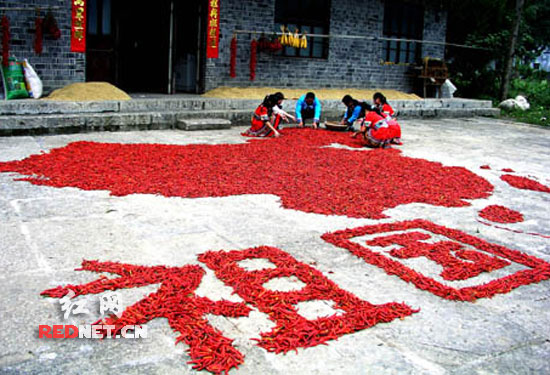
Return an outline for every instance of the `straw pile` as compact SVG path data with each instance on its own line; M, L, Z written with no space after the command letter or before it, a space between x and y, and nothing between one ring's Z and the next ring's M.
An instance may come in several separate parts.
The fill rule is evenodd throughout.
M263 99L268 93L283 92L288 99L297 99L302 95L309 91L313 91L320 100L341 100L344 95L348 94L357 99L362 100L371 100L374 92L381 92L390 100L402 99L421 100L420 97L414 94L408 94L395 90L379 89L381 90L373 89L296 89L269 87L249 87L245 88L235 87L219 87L203 94L204 97L221 98L250 99Z
M105 82L88 82L84 83L74 83L52 92L45 100L70 101L107 101L114 100L118 101L125 100L130 100L131 98L128 94L109 83Z

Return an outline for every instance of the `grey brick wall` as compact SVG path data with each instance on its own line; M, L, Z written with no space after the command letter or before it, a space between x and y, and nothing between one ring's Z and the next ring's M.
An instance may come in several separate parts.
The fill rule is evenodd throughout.
M369 40L331 39L328 59L309 59L274 56L259 52L255 82L249 81L249 63L251 35L239 35L237 58L237 79L229 78L229 48L233 30L238 29L265 31L269 33L273 31L275 0L221 0L220 59L210 59L206 62L205 77L205 90L221 86L266 86L311 87L389 88L412 91L414 73L409 66L382 65L382 43ZM12 36L10 48L11 55L20 58L28 58L43 81L46 93L70 83L85 81L85 54L70 53L71 0L0 0L0 7L41 7L43 17L49 6L61 7L52 11L63 34L57 42L50 37L44 37L44 49L42 55L36 55L33 48L35 12L8 11L4 12L10 19L10 31ZM332 34L382 36L384 0L332 0L330 30ZM424 39L445 41L447 12L437 9L425 9ZM422 56L444 57L444 46L424 44L422 51Z
M435 9L428 9L425 11L424 32L423 40L432 41L445 41L446 36L447 16L448 16L446 11L437 8ZM444 59L445 51L445 46L441 45L427 44L423 44L422 54L423 58L427 56L431 57Z
M11 38L10 45L10 56L20 59L27 58L43 81L45 93L74 82L85 82L85 54L70 52L71 0L0 0L0 7L27 7L32 8L41 7L41 17L44 17L49 7L60 7L52 10L61 32L61 38L57 40L45 35L43 41L43 51L41 55L37 55L34 51L34 35L36 11L0 11L0 15L5 15L9 17Z
M220 25L220 58L208 60L206 64L206 91L219 86L240 86L244 85L263 86L312 87L389 88L412 91L414 82L412 69L408 66L390 65L381 64L382 58L382 43L368 40L336 39L331 40L328 59L309 59L275 56L259 52L256 73L256 79L253 83L249 79L250 42L253 36L240 34L238 38L237 63L237 78L229 78L230 43L234 29L255 30L269 32L274 31L274 12L275 2L271 0L224 0L222 3ZM383 36L384 4L383 0L332 0L330 30L331 34ZM435 25L436 13L434 9L425 9L425 39L444 41L446 28L446 14L440 10L439 23ZM440 46L426 45L423 49L423 56L443 57L444 47Z

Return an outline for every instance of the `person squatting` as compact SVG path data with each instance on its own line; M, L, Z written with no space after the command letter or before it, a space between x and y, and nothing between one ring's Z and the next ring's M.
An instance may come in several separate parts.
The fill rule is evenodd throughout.
M401 128L396 119L396 113L381 92L374 93L372 104L357 100L346 94L342 99L342 103L347 107L340 123L333 123L325 122L325 126L330 125L336 128L352 132L351 136L355 138L360 135L366 146L376 148L386 148L393 144L401 146ZM256 109L251 119L251 127L242 135L254 137L280 137L281 121L289 123L291 119L300 127L304 127L306 120L312 120L312 127L316 129L320 128L320 122L322 107L321 103L313 92L308 92L297 99L294 116L283 110L283 102L286 98L283 93L278 92L266 96L262 102Z

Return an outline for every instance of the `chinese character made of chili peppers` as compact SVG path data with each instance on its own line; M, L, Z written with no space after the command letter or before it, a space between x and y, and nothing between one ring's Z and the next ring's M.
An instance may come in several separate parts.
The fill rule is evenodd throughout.
M269 316L277 325L269 332L262 332L257 344L271 352L280 353L301 348L312 347L354 332L368 328L382 322L389 322L397 318L403 318L417 311L402 303L389 303L381 305L375 305L362 300L350 293L341 289L320 272L306 264L298 262L288 254L279 249L271 247L259 247L241 251L221 252L208 252L198 258L215 272L217 277L233 288L241 298ZM300 315L295 305L302 302L318 300L332 302L335 309L342 310L342 314L310 320ZM267 290L263 285L271 279L295 276L306 285L300 290L287 292ZM266 259L277 267L256 271L247 271L239 266L238 262L250 259Z
M148 267L108 262L84 261L81 270L118 274L120 277L112 279L103 278L84 285L70 285L44 291L42 295L57 298L61 298L70 293L76 296L101 293L115 289L140 287L153 284L160 284L158 291L149 295L140 301L124 310L118 319L114 314L105 319L103 325L115 325L115 334L126 325L142 325L156 318L167 318L170 326L180 334L175 343L183 341L190 346L188 350L194 369L201 370L205 369L217 375L243 363L244 357L232 344L232 340L224 337L222 333L211 326L205 316L206 314L221 315L229 317L237 317L248 316L251 309L243 303L235 303L227 301L213 301L207 298L198 296L193 293L199 285L205 272L200 266L188 266L171 268L162 266Z
M480 298L489 298L497 294L507 293L520 286L539 282L550 278L550 264L542 260L502 246L490 243L457 230L444 227L421 219L409 221L368 226L329 233L322 236L324 240L337 246L348 250L368 263L382 268L390 275L396 275L403 280L414 284L417 288L425 290L445 299L464 301L474 301ZM484 272L491 272L508 266L512 262L528 268L485 283L462 288L455 288L437 281L397 261L405 258L426 257L443 267L441 278L451 281L472 279ZM424 242L433 236L424 232L446 237L451 241L441 241L433 243ZM369 248L375 246L384 248L393 245L400 245L390 251L381 253ZM377 235L381 235L366 242L366 246L353 240L365 236ZM402 231L406 233L393 233Z
M104 277L91 283L80 285L69 285L44 291L42 295L57 298L103 293L118 289L140 287L153 284L160 284L159 289L123 311L119 316L111 315L102 324L115 326L115 334L125 326L144 324L156 318L167 318L171 327L180 334L175 343L182 341L189 345L188 351L195 369L209 371L216 374L224 373L244 362L244 356L232 345L232 341L210 325L205 316L209 314L236 317L248 316L251 310L248 303L265 313L277 324L270 332L262 333L257 345L269 351L279 353L318 345L377 324L408 316L416 312L403 303L389 303L382 305L373 305L341 289L318 271L307 265L299 262L281 250L269 247L260 247L243 251L223 252L211 252L201 255L199 259L215 271L217 276L244 299L246 303L237 303L226 301L214 301L194 294L204 275L204 270L198 266L169 267L159 266L150 267L108 262L84 261L81 270L96 272L118 274L117 278L109 279ZM314 300L333 301L335 309L342 310L343 314L309 320L299 315L295 307L296 303ZM261 286L269 279L293 274L307 284L301 291L283 292L270 291ZM238 260L264 258L277 265L277 269L249 272L239 267Z

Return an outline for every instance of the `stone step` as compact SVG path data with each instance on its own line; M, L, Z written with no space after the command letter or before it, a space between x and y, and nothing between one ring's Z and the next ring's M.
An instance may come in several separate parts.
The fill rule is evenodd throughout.
M46 115L0 116L0 136L36 134L52 134L99 131L122 131L171 129L177 128L179 119L199 119L204 118L211 119L215 118L226 121L231 125L246 125L250 123L251 110L234 110L232 111L175 111L153 112L115 113L50 114Z
M115 112L67 114L17 115L0 116L0 136L36 134L52 134L99 131L123 131L169 129L178 128L180 120L207 119L207 120L216 119L228 121L232 126L249 125L252 113L251 109L242 109L240 110L215 110L136 112L119 113ZM449 118L483 116L498 116L501 111L497 108L482 108L406 108L399 110L399 119L416 118ZM327 109L323 111L322 120L336 120L341 118L342 114L341 109Z
M179 111L253 110L259 105L260 100L226 99L217 99L197 97L196 98L158 99L135 99L127 101L79 102L69 102L27 99L23 100L0 101L0 116L19 115L37 115L99 113L127 113ZM453 99L398 100L390 101L395 110L409 109L439 109L443 108L458 109L492 108L492 102L488 101L455 98ZM322 100L323 110L336 110L343 111L345 108L339 100ZM296 101L288 99L285 103L285 109L290 112L294 111Z
M191 119L187 118L177 120L176 128L188 131L202 130L206 130L227 129L231 128L231 121L226 119L222 119L218 118L214 119L210 118L196 119Z

